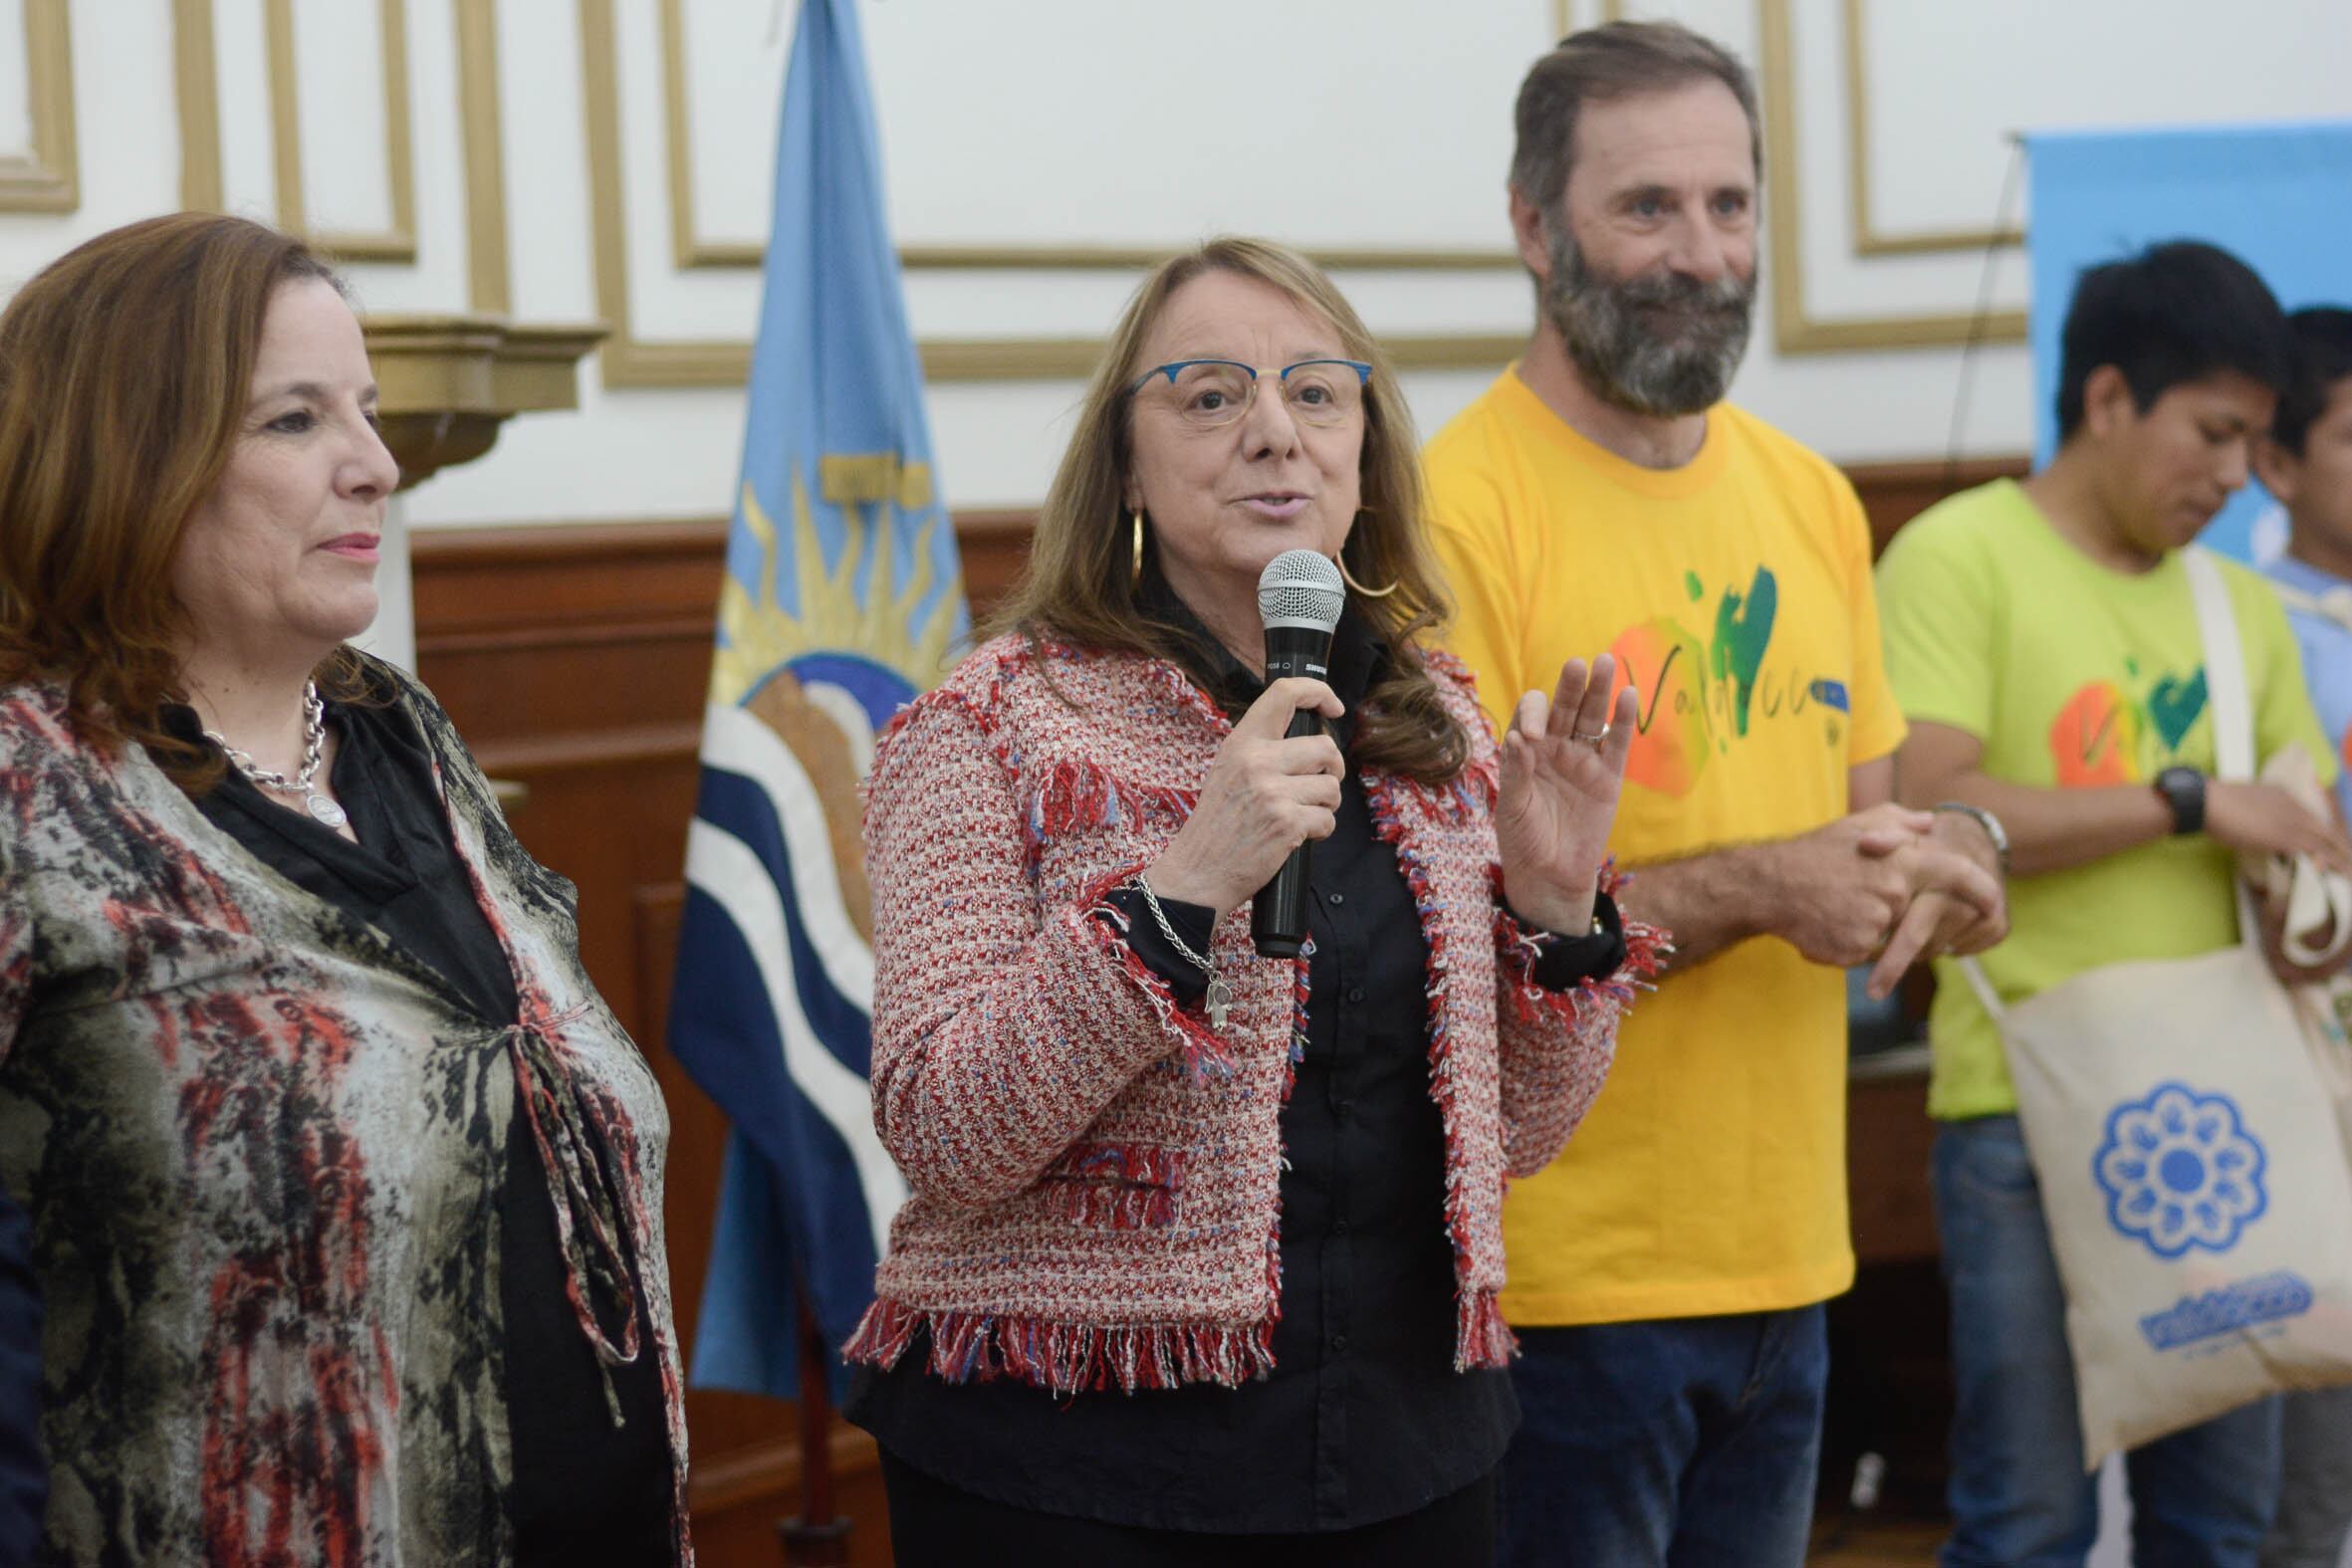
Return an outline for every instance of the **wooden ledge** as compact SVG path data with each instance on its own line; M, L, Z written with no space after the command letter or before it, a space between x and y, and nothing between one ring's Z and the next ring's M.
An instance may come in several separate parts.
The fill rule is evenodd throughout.
M401 489L411 487L443 468L474 460L491 450L502 422L518 413L578 407L577 365L607 334L602 324L517 324L496 316L378 314L362 320L367 347L377 378L382 432L401 469Z

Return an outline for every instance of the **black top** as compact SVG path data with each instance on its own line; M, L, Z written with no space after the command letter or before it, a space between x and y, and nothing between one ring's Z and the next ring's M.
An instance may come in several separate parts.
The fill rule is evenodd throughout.
M31 1256L31 1229L26 1213L5 1191L0 1191L0 1564L32 1562L41 1539L49 1476L38 1424L42 1408L41 1299Z
M1345 1529L1415 1510L1479 1478L1498 1462L1519 1419L1507 1374L1494 1369L1455 1373L1455 1278L1444 1215L1443 1123L1428 1090L1426 947L1417 912L1391 847L1374 836L1363 784L1351 767L1332 835L1311 847L1307 1036L1279 1125L1288 1162L1280 1183L1281 1317L1274 1330L1272 1375L1234 1391L1211 1385L1061 1398L1011 1378L953 1386L929 1375L920 1335L891 1370L858 1368L845 1414L911 1466L1001 1503L1130 1525L1211 1532L1289 1533ZM1155 612L1191 633L1217 677L1211 695L1236 714L1263 689L1154 578ZM1139 893L1113 895L1129 918L1131 946L1192 1005L1203 997L1207 978L1163 940ZM1349 616L1334 639L1330 684L1352 712L1387 653ZM1576 980L1616 968L1623 942L1614 937L1551 945L1540 980L1551 981L1563 960ZM1206 951L1212 911L1162 898L1162 908L1194 951Z
M659 1363L649 1334L635 1363L611 1370L625 1425L614 1428L597 1361L572 1310L545 1168L518 1106L497 1203L502 1239L500 1296L514 1482L509 1495L519 1565L597 1561L665 1562L674 1553L673 1484ZM292 883L377 931L437 984L486 1020L504 1025L520 1014L514 976L453 844L423 739L397 709L330 704L328 720L340 743L331 778L358 844L266 795L234 768L195 803L207 819ZM186 740L200 739L200 722L190 708L166 708L166 725Z

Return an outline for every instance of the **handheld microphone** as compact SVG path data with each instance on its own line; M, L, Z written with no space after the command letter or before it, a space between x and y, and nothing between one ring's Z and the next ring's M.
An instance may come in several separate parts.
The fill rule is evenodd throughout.
M1330 643L1346 597L1341 575L1332 560L1312 551L1301 549L1281 553L1263 570L1258 591L1266 648L1266 678L1269 683L1292 675L1327 680ZM1306 901L1310 846L1302 841L1253 900L1252 932L1256 953L1265 958L1292 958L1300 954L1307 934ZM1294 711L1285 734L1291 739L1320 733L1321 715L1304 708Z

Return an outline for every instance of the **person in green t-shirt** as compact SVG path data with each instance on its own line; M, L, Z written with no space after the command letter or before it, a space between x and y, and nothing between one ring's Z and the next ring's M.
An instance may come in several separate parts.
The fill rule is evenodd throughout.
M2003 999L2022 999L2094 966L2204 953L2236 941L2234 855L2240 850L2300 851L2352 867L2342 828L2269 785L2218 782L2200 632L2181 552L2247 477L2251 443L2266 429L2291 359L2284 322L2272 294L2242 262L2209 245L2176 241L2084 273L2064 324L2056 457L2024 483L2000 481L1949 499L1903 529L1878 568L1888 673L1911 730L1897 757L1898 796L1913 806L1957 798L1994 811L2009 837L2011 933L1981 960ZM1946 1565L2081 1562L2098 1531L2095 1481L2084 1475L2063 1296L1999 1035L1967 986L1945 961L1930 1022L1937 1211L1951 1295L1956 1408ZM2253 1567L2275 1496L2279 1447L2276 1404L2267 1400L2132 1452L2128 1463L2140 1560ZM2243 649L2260 757L2296 742L2334 773L2299 672L2297 650L2275 596L2250 570L2224 563Z

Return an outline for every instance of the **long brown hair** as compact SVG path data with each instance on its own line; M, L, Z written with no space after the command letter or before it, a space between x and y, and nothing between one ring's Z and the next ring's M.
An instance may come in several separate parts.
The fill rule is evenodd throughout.
M300 240L242 218L184 212L118 227L76 248L24 285L0 316L0 685L47 677L66 686L69 722L85 740L111 753L126 741L145 745L177 780L199 788L219 777L218 755L186 746L162 728L161 706L185 699L175 651L187 627L169 578L171 563L190 515L218 485L240 436L268 308L282 285L312 278L341 287L327 264ZM365 695L357 655L339 648L319 670L321 685L340 697Z
M1421 482L1411 418L1386 355L1345 299L1316 266L1288 248L1254 238L1221 237L1162 263L1140 287L1114 329L1087 390L1070 442L1041 511L1024 575L992 617L991 630L1055 636L1084 647L1174 660L1207 687L1213 680L1196 645L1141 609L1133 580L1129 523L1122 503L1131 455L1129 385L1145 341L1170 298L1189 281L1213 270L1229 271L1265 282L1331 323L1348 356L1371 363L1360 466L1361 508L1341 555L1348 571L1358 582L1399 585L1388 598L1352 595L1351 606L1393 653L1358 714L1354 745L1360 761L1428 783L1445 783L1468 761L1468 738L1447 713L1414 644L1417 636L1441 623L1451 609L1423 530Z

